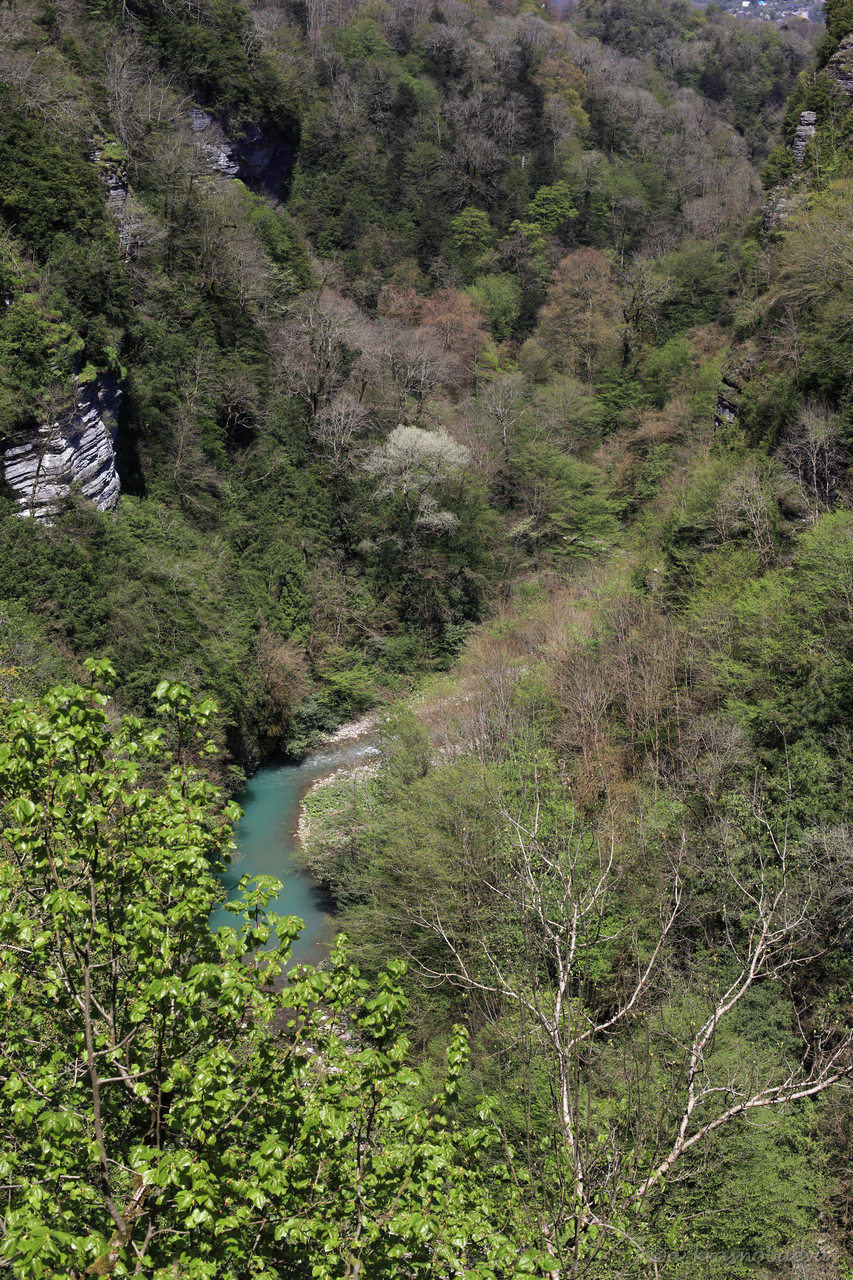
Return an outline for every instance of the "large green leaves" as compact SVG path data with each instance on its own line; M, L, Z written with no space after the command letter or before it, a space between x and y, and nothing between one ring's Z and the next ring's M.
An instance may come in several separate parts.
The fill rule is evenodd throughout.
M38 706L13 707L0 753L0 798L3 820L0 872L0 997L5 1004L0 1053L2 1175L6 1199L0 1257L18 1280L99 1275L196 1278L252 1276L524 1275L495 1221L494 1190L505 1182L499 1165L485 1178L481 1165L492 1138L487 1124L461 1131L453 1118L453 1101L466 1050L464 1033L453 1032L444 1082L432 1095L407 1063L408 1046L399 1029L404 1005L394 964L372 988L348 962L342 940L324 971L298 968L279 978L301 921L270 916L265 909L276 883L246 884L231 926L212 934L207 917L221 895L214 872L230 855L230 823L236 812L198 771L163 759L167 733L183 759L200 758L210 705L194 706L185 686L162 682L156 697L171 728L145 734L137 720L116 721L107 695L94 686L57 688ZM112 680L110 666L90 664L100 682Z

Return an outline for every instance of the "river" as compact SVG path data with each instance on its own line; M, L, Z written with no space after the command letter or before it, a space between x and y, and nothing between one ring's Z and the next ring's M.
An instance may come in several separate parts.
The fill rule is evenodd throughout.
M282 881L282 890L269 906L271 910L283 915L296 915L304 921L306 927L293 947L293 962L316 963L326 955L333 935L332 902L311 878L294 865L293 859L297 843L296 835L302 798L314 782L339 770L353 767L377 752L369 740L361 739L335 743L311 753L298 764L273 763L257 770L238 799L244 814L236 828L235 839L238 851L229 867L220 878L231 900L236 894L236 886L243 875L271 875ZM221 907L210 916L211 928L234 923L235 918Z

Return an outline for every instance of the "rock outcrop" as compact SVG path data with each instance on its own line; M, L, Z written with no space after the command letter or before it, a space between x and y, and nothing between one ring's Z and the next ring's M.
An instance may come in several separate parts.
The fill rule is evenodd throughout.
M816 111L803 111L800 115L800 122L793 139L792 150L795 163L799 166L803 165L806 149L816 136Z
M107 149L96 145L93 150L92 157L105 188L107 209L116 221L120 244L127 262L131 261L137 254L139 247L139 235L134 226L132 210L129 204L130 194L126 170L123 162L112 157Z
M190 118L190 125L198 146L210 170L230 178L239 177L252 187L259 188L275 196L281 195L293 164L293 149L289 142L274 130L252 125L237 142L229 138L212 114L195 105Z
M722 431L736 421L741 390L723 376L718 392L718 398L715 411L714 422L715 431Z
M761 362L761 349L753 339L747 339L736 346L723 368L718 389L718 396L714 419L715 431L723 432L738 420L741 402L747 386L756 375Z
M116 460L117 415L122 393L116 380L104 374L94 382L78 387L75 406L51 423L44 424L22 439L7 441L1 458L6 484L17 500L18 514L46 521L57 513L64 499L75 490L102 510L112 510L117 504L120 488Z
M234 144L229 141L215 121L213 116L198 107L194 107L191 116L191 128L196 138L198 149L212 171L231 178L238 177L240 173L239 164Z
M761 216L762 232L766 235L777 230L781 226L806 204L808 193L807 188L793 181L770 193L762 209Z
M104 166L103 176L107 194L107 209L120 221L124 218L129 192L125 171L115 166Z
M853 96L853 34L848 34L841 42L836 52L829 60L826 67L827 75L849 96Z
M294 162L293 148L285 138L273 130L252 126L236 146L240 175L250 186L261 188L275 196L281 195Z

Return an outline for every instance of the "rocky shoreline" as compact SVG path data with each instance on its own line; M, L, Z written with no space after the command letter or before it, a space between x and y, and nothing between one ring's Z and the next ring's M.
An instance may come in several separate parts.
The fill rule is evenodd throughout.
M344 778L374 777L379 767L379 761L374 759L367 762L347 765L334 769L314 781L307 789L301 799L298 821L295 836L298 843L304 845L310 837L311 822L306 805L310 797L323 789L336 784ZM362 740L375 732L378 724L378 713L373 712L355 721L347 722L330 734L323 737L317 745L317 749L346 742Z
M317 744L317 748L342 742L361 739L374 732L377 727L379 713L374 711L367 714L358 720L347 722L331 733L322 737Z
M366 778L375 776L379 768L379 761L373 762L336 769L331 773L316 780L307 790L300 803L300 813L295 835L298 843L304 845L310 837L311 829L311 820L306 808L306 803L309 797L326 788L334 785L344 778L352 780L359 778Z

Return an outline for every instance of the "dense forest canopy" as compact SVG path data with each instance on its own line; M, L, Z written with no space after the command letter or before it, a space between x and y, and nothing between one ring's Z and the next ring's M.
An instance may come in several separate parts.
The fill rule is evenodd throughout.
M470 5L354 11L329 7L42 7L17 4L3 16L3 213L0 419L7 441L19 444L95 378L118 378L123 394L118 448L124 500L107 522L85 508L58 514L53 531L5 520L1 597L24 605L51 654L107 653L116 662L128 707L149 711L148 691L164 672L219 695L229 749L241 765L283 738L294 742L406 684L407 672L445 663L471 625L520 575L595 552L612 542L619 503L589 453L649 396L645 361L661 339L728 315L742 270L739 235L759 192L749 158L762 155L809 46L799 33L671 10L696 58L760 97L756 112L724 92L722 106L695 72L672 75L588 10L579 29L596 27L601 44L535 12L502 13ZM419 499L454 514L453 534L411 519L399 487L378 486L367 460L399 423L448 430L468 456ZM216 168L222 145L251 185ZM548 438L530 424L550 421Z
M0 1271L18 1280L86 1276L237 1277L599 1277L844 1279L850 1272L851 921L852 279L851 264L852 10L828 3L825 26L742 19L675 0L583 0L570 15L507 0L284 0L280 3L16 0L0 12L0 909L2 948ZM384 707L381 766L311 793L303 862L332 894L347 939L320 970L284 968L299 923L269 916L270 884L246 884L232 930L209 932L240 786L252 768L371 708Z

